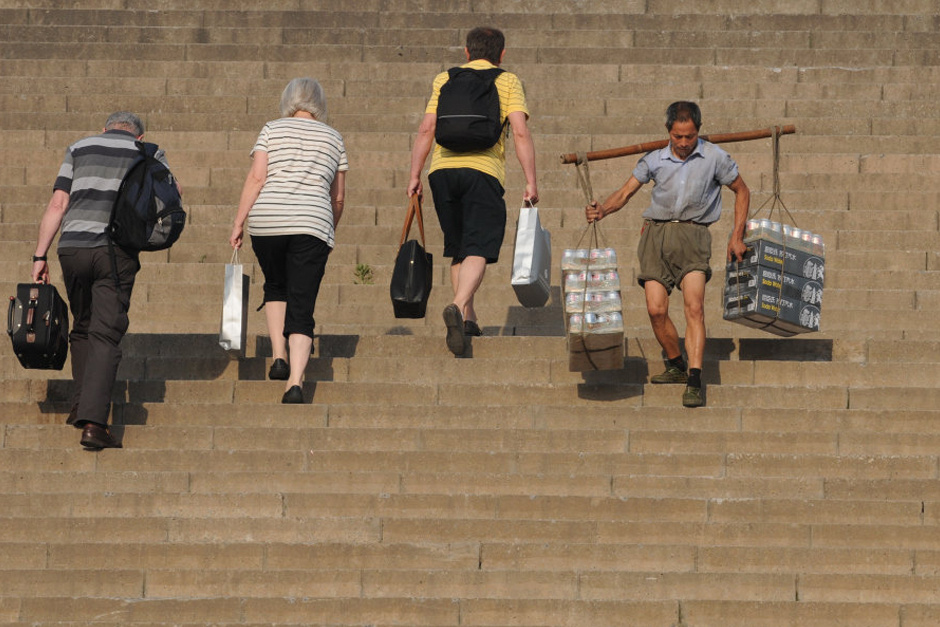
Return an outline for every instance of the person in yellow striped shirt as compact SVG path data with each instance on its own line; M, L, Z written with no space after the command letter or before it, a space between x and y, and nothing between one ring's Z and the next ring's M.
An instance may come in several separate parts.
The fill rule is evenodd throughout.
M481 335L474 304L474 296L481 285L487 264L496 263L505 232L506 214L504 196L506 132L492 147L472 152L456 152L435 144L438 102L442 86L449 80L449 72L442 72L435 77L430 97L411 152L411 171L406 195L423 194L421 174L429 153L434 149L427 177L444 237L444 256L452 259L450 273L454 296L453 302L445 307L443 317L447 328L446 345L456 357L464 354L468 346L467 337ZM534 145L527 123L529 114L521 81L514 73L503 72L494 79L500 102L500 122L509 126L514 141L515 151L526 180L522 201L536 204L538 200ZM465 53L468 62L461 67L476 70L489 70L499 67L505 54L505 37L496 28L480 27L468 32Z

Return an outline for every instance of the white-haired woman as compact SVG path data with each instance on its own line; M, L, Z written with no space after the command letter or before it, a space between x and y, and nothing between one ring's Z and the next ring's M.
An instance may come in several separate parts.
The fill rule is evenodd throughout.
M334 245L335 229L342 215L348 162L342 135L325 123L326 101L322 87L315 79L295 77L283 90L280 105L282 118L265 123L251 153L252 163L243 188L230 239L233 248L241 248L246 222L253 250L264 275L264 308L274 357L268 378L288 381L281 403L304 403L302 385L303 375L312 350L315 304L328 257Z

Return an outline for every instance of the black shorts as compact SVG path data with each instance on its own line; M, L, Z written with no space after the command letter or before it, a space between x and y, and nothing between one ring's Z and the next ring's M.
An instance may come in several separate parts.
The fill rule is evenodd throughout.
M470 256L484 257L487 263L497 262L505 233L506 223L506 206L503 197L504 189L496 178L471 168L438 169L428 177L438 217L444 237L444 256L453 258L455 264Z

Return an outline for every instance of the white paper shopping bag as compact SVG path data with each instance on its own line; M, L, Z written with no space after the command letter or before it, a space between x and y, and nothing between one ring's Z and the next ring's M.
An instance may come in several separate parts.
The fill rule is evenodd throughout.
M243 265L238 262L238 252L236 248L231 263L225 265L225 277L222 314L219 337L219 344L223 349L244 355L247 338L247 326L250 277L243 273Z
M537 206L521 207L517 226L511 280L512 286L520 303L526 307L541 307L547 303L550 293L551 258L551 242L550 233L541 226Z

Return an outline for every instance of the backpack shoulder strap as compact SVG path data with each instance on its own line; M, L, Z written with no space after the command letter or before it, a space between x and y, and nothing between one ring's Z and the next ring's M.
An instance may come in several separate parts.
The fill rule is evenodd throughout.
M448 76L451 80L457 74L463 72L470 72L479 74L487 78L491 77L494 79L506 70L497 67L484 69L476 69L467 67L457 66L447 69Z
M138 145L142 153L147 157L153 158L156 154L159 149L158 145L154 143L138 141Z

